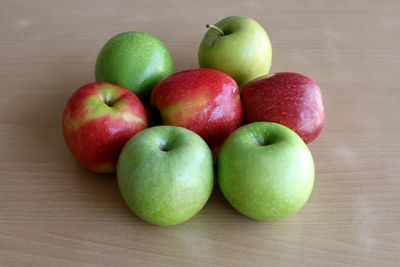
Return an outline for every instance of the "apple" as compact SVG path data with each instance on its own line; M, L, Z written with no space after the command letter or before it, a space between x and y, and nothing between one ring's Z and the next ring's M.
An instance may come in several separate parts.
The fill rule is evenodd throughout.
M124 147L119 158L117 170L118 185L122 196L131 211L144 221L155 225L168 226L179 224L184 222L191 218L199 212L210 197L213 187L213 165L211 151L203 139L193 132L184 128L172 126L156 126L143 131L131 139Z
M157 84L152 93L151 98L151 102L155 110L159 112L164 124L184 127L193 131L200 135L211 147L220 144L234 130L241 125L243 116L239 90L235 81L227 75L221 72L210 69L192 69L176 73Z
M172 58L165 45L157 37L141 32L125 32L117 35L110 39L102 48L97 58L95 71L96 81L104 81L117 84L130 90L143 100L145 101L158 81L170 75L174 72L174 66Z
M224 143L219 154L218 163L218 175L220 189L227 200L239 213L256 220L266 221L282 219L295 213L304 205L309 198L313 188L314 178L314 165L312 156L307 146L297 134L285 126L276 123L266 122L257 122L243 126L235 131Z
M205 68L212 68L223 72L233 77L238 84L240 86L252 80L268 73L271 67L272 53L271 43L268 35L261 25L251 18L238 16L233 16L222 19L214 25L206 25L209 29L206 33L201 42L198 52L198 58L199 66Z
M242 91L242 96L246 117L245 119L247 123L258 121L268 121L282 124L290 128L298 134L307 143L313 141L321 132L324 126L325 116L324 107L320 89L315 81L301 74L288 72L280 72L272 75L261 77L245 85Z
M143 106L139 99L131 92L126 89L110 83L101 82L88 84L77 90L67 102L64 109L62 121L62 127L65 141L69 149L75 158L79 161L81 165L94 172L101 173L113 173L116 169L116 165L120 151L127 141L134 135L148 126L148 122L147 115Z

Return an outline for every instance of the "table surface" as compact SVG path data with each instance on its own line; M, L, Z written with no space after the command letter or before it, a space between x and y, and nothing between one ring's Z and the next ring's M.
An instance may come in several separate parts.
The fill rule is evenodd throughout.
M230 266L400 266L400 144L399 140L400 66L400 1L271 1L142 1L24 1L2 0L0 4L0 79L2 83L0 104L0 266L102 266L157 265L161 264L189 266L225 265ZM179 70L197 67L197 49L208 23L213 23L224 17L237 14L252 17L266 28L272 41L274 53L272 71L297 71L313 77L321 85L327 114L326 126L322 135L310 145L316 164L316 184L310 200L300 212L290 218L270 223L252 221L236 213L216 190L203 210L191 220L179 226L167 228L151 226L137 219L124 204L118 191L115 176L93 174L82 169L71 156L63 141L60 122L64 104L74 90L94 80L94 65L97 53L108 38L121 31L138 30L156 35L167 45Z

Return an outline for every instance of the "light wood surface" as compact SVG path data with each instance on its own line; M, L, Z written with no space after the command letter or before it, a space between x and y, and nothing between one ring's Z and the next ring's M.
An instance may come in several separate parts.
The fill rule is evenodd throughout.
M154 265L199 266L400 266L400 107L400 1L165 1L77 1L27 1L1 0L0 5L0 249L0 266L150 266ZM255 222L236 213L216 190L205 208L193 219L178 227L162 228L148 225L136 218L127 208L120 197L114 176L101 176L89 173L77 165L64 144L60 128L60 121L64 103L77 87L94 80L94 64L97 53L106 40L117 33L130 30L144 31L158 36L172 52L178 70L197 67L197 48L208 24L230 15L252 16L268 30L273 46L273 71L294 71L306 74L317 80L322 88L327 114L326 128L321 136L310 146L316 162L316 183L311 199L299 213L287 219L271 223Z

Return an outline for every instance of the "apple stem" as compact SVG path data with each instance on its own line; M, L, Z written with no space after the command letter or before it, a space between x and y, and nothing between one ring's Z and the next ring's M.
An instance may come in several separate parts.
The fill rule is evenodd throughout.
M216 26L211 24L207 24L206 27L208 28L212 28L216 30L223 35L225 35L225 34L221 29Z

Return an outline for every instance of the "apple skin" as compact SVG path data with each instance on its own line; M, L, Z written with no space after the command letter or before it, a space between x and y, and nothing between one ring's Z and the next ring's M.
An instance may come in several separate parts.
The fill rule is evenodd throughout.
M165 45L157 37L141 32L125 32L116 35L107 42L101 50L97 58L95 71L96 81L104 81L117 84L133 92L144 101L147 100L154 86L162 79L170 75L174 72L174 66L172 58Z
M282 72L259 78L245 85L242 91L242 97L245 113L245 119L247 123L259 121L276 122L284 125L290 128L298 134L307 143L309 143L319 136L324 126L325 118L325 112L320 89L315 81L301 74L288 72Z
M251 18L238 16L232 16L223 19L214 25L223 31L224 35L214 28L210 28L206 33L201 42L198 52L198 58L199 66L205 68L212 68L223 72L231 76L241 86L249 81L264 75L268 74L271 66L272 56L272 49L270 40L266 32L263 27Z
M211 146L220 145L228 135L241 125L243 118L243 114L239 90L235 81L227 75L221 72L210 69L193 69L176 73L160 82L154 89L151 96L151 103L159 112L165 125L180 126L192 130L198 134Z
M203 139L193 132L184 128L173 126L154 126L143 131L131 139L124 147L119 158L117 171L118 183L121 194L126 203L133 213L148 223L163 226L171 226L185 222L197 214L206 203L210 196L213 188L213 165L211 151Z
M77 90L71 97L66 104L64 109L62 121L62 128L65 141L69 149L75 158L79 161L81 165L94 172L101 173L111 173L115 172L120 151L127 141L134 135L148 126L148 120L146 112L140 100L131 92L126 89L110 83L101 82L88 84Z
M295 213L304 205L309 198L313 188L314 178L314 164L312 156L307 146L297 134L283 125L269 122L257 122L243 126L235 131L224 143L219 154L218 163L218 180L221 191L230 204L240 213L255 220L268 221L282 219Z

